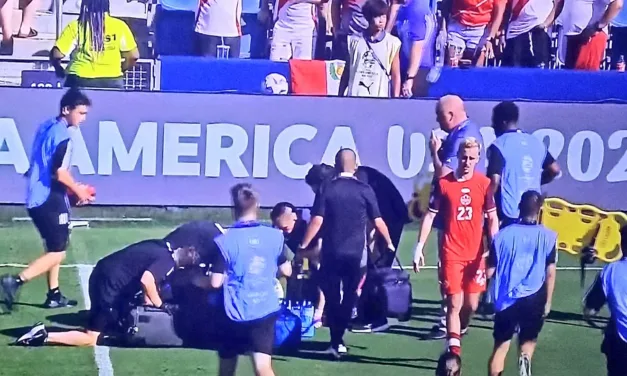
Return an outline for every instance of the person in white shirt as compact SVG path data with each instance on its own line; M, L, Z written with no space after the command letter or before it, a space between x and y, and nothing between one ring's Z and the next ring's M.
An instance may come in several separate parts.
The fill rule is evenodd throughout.
M385 0L368 0L364 6L362 12L369 25L362 35L353 35L348 37L348 50L349 54L341 80L339 92L339 96L376 97L399 97L401 88L400 60L399 55L401 44L399 39L385 31L389 8Z
M600 64L607 46L608 36L608 26L611 22L620 12L623 6L623 0L565 0L563 13L560 18L567 41L567 48L565 66L569 69L596 71L600 70Z
M316 29L315 16L317 11L316 6L329 0L277 0L275 7L275 17L276 22L273 30L270 54L271 61L286 61L292 58L306 60L311 60L313 55L313 45L315 29Z
M506 40L502 63L503 66L518 67L537 67L548 66L550 58L550 48L551 38L548 31L563 8L563 0L508 0L507 9L511 9L510 20L503 20L506 32L505 36ZM501 11L506 10L502 7Z
M242 0L200 0L196 15L195 29L196 37L196 46L198 55L207 57L222 58L239 58L240 53Z

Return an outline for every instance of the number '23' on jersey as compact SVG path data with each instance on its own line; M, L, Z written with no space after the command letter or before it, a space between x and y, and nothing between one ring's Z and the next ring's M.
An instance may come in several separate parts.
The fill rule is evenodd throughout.
M429 210L442 216L444 227L444 233L440 258L444 260L457 261L470 261L475 260L483 254L483 238L484 214L496 210L494 195L490 187L490 180L483 174L475 172L469 180L457 180L454 171L436 181L429 204Z

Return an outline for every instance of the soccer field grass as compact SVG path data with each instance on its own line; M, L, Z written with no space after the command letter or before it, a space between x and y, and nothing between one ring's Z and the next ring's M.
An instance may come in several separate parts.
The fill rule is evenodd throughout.
M329 333L326 328L319 330L314 339L303 343L302 349L297 356L277 356L274 363L277 375L333 375L356 376L379 375L412 376L433 375L436 359L444 347L443 341L423 341L419 338L436 322L439 308L437 284L435 270L431 269L412 276L414 299L412 320L407 324L393 326L386 334L347 334L346 339L351 355L341 362L331 362L322 352L326 347ZM73 309L48 310L41 308L45 295L45 279L40 278L24 286L17 309L13 314L0 316L0 375L99 375L93 349L60 347L24 348L10 346L16 336L38 320L57 328L80 325L85 318L81 287L77 268L67 267L61 270L62 290L68 296L83 303ZM583 321L580 313L582 292L579 285L579 273L575 270L560 270L558 274L553 310L542 333L533 365L535 374L547 376L604 375L604 359L599 350L602 337L601 330L593 328ZM165 375L184 376L217 374L217 355L212 351L189 349L139 349L111 348L109 353L114 375ZM142 239L163 237L172 227L123 225L115 227L78 228L73 231L66 264L94 264L99 258L128 244ZM41 242L34 228L27 223L0 228L0 274L19 271L6 263L26 264L41 253ZM463 340L464 376L485 375L488 357L492 347L491 322L476 318L469 333ZM411 249L416 237L416 230L406 229L400 249L401 263L409 266L411 259ZM512 348L505 375L517 375L516 359ZM558 265L576 266L576 260L570 255L561 255ZM251 369L246 358L242 359L238 375L252 375ZM434 265L435 251L431 246L427 256L427 264ZM589 272L588 282L592 280L593 273ZM112 375L102 370L100 375Z

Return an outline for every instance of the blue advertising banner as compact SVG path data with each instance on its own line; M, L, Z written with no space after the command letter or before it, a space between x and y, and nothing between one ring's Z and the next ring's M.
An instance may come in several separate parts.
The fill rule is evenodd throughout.
M481 100L512 100L595 103L604 102L614 102L627 103L627 74L615 71L589 72L547 69L530 70L525 68L450 69L444 68L438 81L432 84L426 81L428 70L421 70L416 79L415 96L427 98L436 98L448 94L456 94L466 99ZM262 82L270 73L277 73L290 83L289 64L285 62L275 62L264 60L229 59L223 60L203 58L191 56L161 56L161 91L191 92L225 92L245 94L263 93Z
M335 153L342 147L351 147L357 151L361 164L377 168L391 179L408 200L416 184L429 184L431 167L427 143L431 130L436 128L435 101L419 100L415 101L293 96L249 96L245 95L88 91L94 105L74 142L73 166L78 180L96 186L99 204L140 205L230 205L228 188L239 182L251 182L259 190L264 207L280 201L289 201L300 206L311 205L313 196L303 179L313 163L332 163ZM548 194L564 198L574 203L590 203L605 209L625 209L624 194L627 180L626 105L612 104L590 104L520 103L521 127L542 139L561 165L564 176L546 187ZM0 88L0 203L22 203L25 195L25 180L22 176L28 169L28 152L38 125L59 112L58 104L63 91L13 88ZM468 115L482 127L482 135L487 145L493 141L494 135L489 125L494 102L467 102Z
M161 70L161 78L160 91L181 91L188 92L192 91L201 92L259 94L264 93L263 85L267 76L273 73L279 74L288 84L290 79L288 62L274 62L265 60L223 59L215 59L192 56L162 56L160 60Z

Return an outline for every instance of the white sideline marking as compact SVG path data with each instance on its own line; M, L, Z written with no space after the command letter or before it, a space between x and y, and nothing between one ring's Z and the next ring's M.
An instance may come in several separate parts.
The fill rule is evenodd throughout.
M78 268L80 273L80 268L89 268L89 272L85 283L88 285L89 275L94 266L90 264L63 264L59 267L64 268ZM0 263L0 268L4 267L23 268L29 266L25 264L11 263ZM581 267L562 267L558 266L556 270L567 271L579 271ZM593 271L598 271L602 270L602 267L587 267L586 270ZM437 266L424 266L420 269L429 270L433 270L437 269ZM404 266L401 268L408 270L413 268L413 266Z
M94 349L94 356L99 376L114 376L113 368L109 354L109 347L96 345ZM94 266L88 265L82 265L62 265L66 267L77 267L79 276L80 284L86 309L90 310L91 303L89 295L89 279Z

